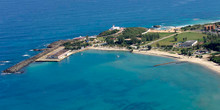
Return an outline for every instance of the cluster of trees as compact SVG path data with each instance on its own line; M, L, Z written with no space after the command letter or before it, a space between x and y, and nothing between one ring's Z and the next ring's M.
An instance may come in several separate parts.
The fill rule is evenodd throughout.
M126 28L123 32L121 36L126 39L129 38L136 37L140 35L144 32L148 30L146 28L138 27L128 27L130 28Z
M200 24L196 25L190 25L180 28L185 31L190 30L202 30L204 26L205 25L201 25Z
M99 37L104 36L106 36L114 34L120 31L116 29L117 30L108 30L103 32L98 35Z
M171 45L161 45L160 47L164 49L166 51L168 51L172 50L173 46Z
M141 43L141 41L137 39L137 35L138 36L142 35L140 34L146 31L146 28L138 27L128 27L130 28L126 28L121 35L118 36L117 39L112 36L109 36L105 39L108 44L111 45L127 46L138 43ZM129 40L124 40L126 39L131 39ZM116 40L116 42L113 41Z
M106 43L110 45L114 45L115 44L114 39L114 37L113 36L109 36L105 39L106 41Z
M207 24L202 25L198 24L199 25L190 25L180 28L185 31L190 30L203 30L204 29L204 25L209 25ZM220 22L216 22L218 23L213 23L216 25L220 25Z
M75 41L73 42L68 42L63 44L65 47L65 49L73 50L77 50L82 48L80 47L86 47L90 45L90 44L83 41Z
M216 56L214 55L209 59L212 61L220 65L220 56Z
M186 55L191 56L192 54L192 49L190 48L182 48L180 52L181 52L182 55Z
M159 33L148 33L150 34L146 34L139 36L142 38L142 42L148 41L152 41L160 38L160 37Z
M216 34L212 35L208 35L207 37L203 37L204 43L204 45L203 46L208 49L216 51L220 51L220 35L214 35Z

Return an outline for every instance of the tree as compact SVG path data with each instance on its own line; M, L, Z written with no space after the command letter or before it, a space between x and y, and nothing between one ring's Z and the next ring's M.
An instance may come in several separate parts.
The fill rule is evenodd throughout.
M205 44L207 40L205 36L203 36L203 40Z
M112 45L114 44L114 40L113 40L112 36L108 36L106 39L107 44Z
M182 49L181 52L181 54L186 55L187 54L186 49Z
M137 39L136 37L132 37L131 40L132 44L136 44L138 40Z
M176 36L174 39L176 42L178 40Z
M87 40L89 40L88 36L89 37L87 34L86 39Z
M148 50L151 50L152 46L148 45Z
M143 36L141 40L143 41L141 42L143 42L147 41L146 40L145 36L144 38Z
M182 39L184 40L182 41L187 41L187 37L186 37Z
M160 44L158 43L155 45L158 47L160 47Z
M175 34L174 39L175 42L178 40Z
M187 55L190 56L192 55L192 52L190 51L188 51Z
M118 39L118 44L120 44L124 43L124 38L121 36L119 36Z
M175 33L177 33L177 29L174 29Z

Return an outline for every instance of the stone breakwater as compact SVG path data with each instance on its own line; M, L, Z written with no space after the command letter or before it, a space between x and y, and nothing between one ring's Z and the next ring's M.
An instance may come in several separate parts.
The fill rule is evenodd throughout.
M53 51L63 44L69 41L70 40L62 40L54 42L47 46L49 47L42 52L30 58L20 62L16 64L11 67L7 68L7 69L1 72L6 73L16 73L18 72L23 68L34 62L39 58Z

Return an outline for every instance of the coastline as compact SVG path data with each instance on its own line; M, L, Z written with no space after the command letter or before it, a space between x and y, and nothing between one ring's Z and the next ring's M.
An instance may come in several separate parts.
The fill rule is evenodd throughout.
M48 45L46 50L30 58L20 62L2 71L4 73L20 73L19 71L24 67L29 65L31 63L37 61L43 62L44 61L56 61L56 62L60 61L69 56L72 54L83 51L89 49L97 50L114 51L130 51L130 50L124 47L89 47L82 49L74 51L72 51L67 55L64 58L55 60L53 59L54 60L43 58L43 57L55 50L61 46L65 43L75 39L69 39L67 40L61 40L53 42L49 45ZM181 55L173 54L167 52L155 50L143 51L135 50L131 53L150 55L163 57L167 57L175 59L179 61L185 61L198 64L203 66L211 70L220 74L220 65L217 64L208 60L208 55L204 55L205 57L206 58L201 58L189 57ZM170 29L166 30L148 30L151 32L176 32L175 29L179 29L183 26L180 26L176 27L171 27ZM124 29L123 27L122 31L120 31L121 33ZM182 33L182 31L179 31L179 33ZM207 24L205 23L199 23L202 24ZM215 22L210 22L213 23L217 23ZM196 25L195 23L194 25ZM167 37L169 37L168 35ZM165 36L164 38L166 38ZM159 38L158 40L160 40ZM39 60L40 59L42 60Z
M110 47L88 47L88 49L94 50L98 50L111 51L131 51L126 48Z
M176 54L173 54L166 52L155 50L150 50L148 51L133 51L133 53L147 55L157 56L164 57L172 58L179 61L186 61L192 63L198 64L204 67L217 73L220 75L220 66L217 64L211 61L208 61L207 57L208 57L206 54L205 58L199 59L201 58L189 57L185 56Z
M196 64L198 64L214 72L215 72L220 75L220 66L217 64L211 61L208 61L207 55L202 58L203 59L193 57L189 57L181 55L176 54L172 54L170 53L157 50L141 51L135 50L132 53L145 55L149 55L163 57L172 58L179 61L184 61ZM124 48L108 47L89 47L88 49L98 50L111 51L129 51L128 49Z

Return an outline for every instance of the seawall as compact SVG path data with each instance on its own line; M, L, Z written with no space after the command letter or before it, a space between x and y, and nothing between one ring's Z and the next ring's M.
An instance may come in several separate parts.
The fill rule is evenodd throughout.
M47 49L44 49L46 50L30 58L20 62L14 65L13 66L6 69L1 72L5 73L16 73L18 72L23 68L34 62L39 58L49 53L58 48L59 48L59 46L67 42L68 41L70 40L59 40L61 41L56 41L50 44Z

